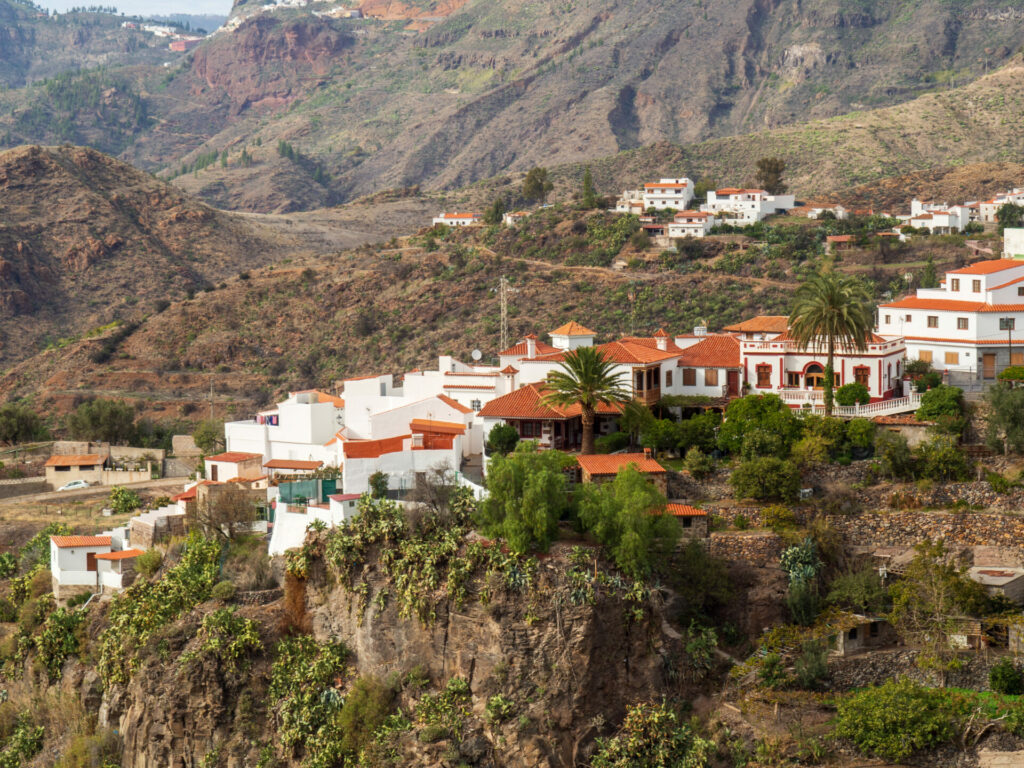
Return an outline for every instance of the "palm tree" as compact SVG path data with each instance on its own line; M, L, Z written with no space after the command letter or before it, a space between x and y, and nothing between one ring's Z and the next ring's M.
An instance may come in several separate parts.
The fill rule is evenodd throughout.
M834 374L834 353L836 345L843 345L864 352L874 324L874 317L871 296L867 286L858 279L830 271L818 275L798 288L789 320L789 334L798 345L804 349L824 347L827 351L827 361L824 378L824 402L826 415L831 415Z
M543 400L544 404L567 406L579 404L583 430L581 454L594 454L594 427L597 409L600 404L619 405L631 401L631 393L622 385L619 374L613 373L614 363L594 347L582 347L565 354L560 370L554 371L549 375L546 385L548 391Z

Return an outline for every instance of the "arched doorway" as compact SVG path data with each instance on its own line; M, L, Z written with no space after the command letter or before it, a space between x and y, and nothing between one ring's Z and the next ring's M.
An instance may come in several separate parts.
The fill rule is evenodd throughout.
M805 387L809 389L823 389L824 377L824 368L820 365L816 363L809 364L805 371Z

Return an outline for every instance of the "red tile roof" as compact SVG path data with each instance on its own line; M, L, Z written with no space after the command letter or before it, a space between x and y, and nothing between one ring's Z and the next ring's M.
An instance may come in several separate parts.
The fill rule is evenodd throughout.
M328 498L335 501L339 502L350 501L355 500L360 498L362 494L354 493L350 493L348 494L334 494L329 496Z
M111 546L111 536L96 536L68 535L66 536L51 536L51 541L59 548L85 547L98 546Z
M929 426L935 423L931 421L919 421L914 414L894 414L896 415L878 416L872 419L876 424L885 425Z
M994 287L993 289L999 289L1007 287L1024 281L1024 277L1020 277L1015 279Z
M585 327L573 320L550 332L551 336L557 335L574 336L595 336L595 332Z
M735 337L727 335L711 335L683 351L678 363L678 367L733 368L739 368L741 365L739 340Z
M673 188L686 187L688 186L687 182L669 183L659 183L645 183L644 185L645 189L658 189Z
M263 464L264 468L274 469L297 470L305 470L310 471L318 469L323 465L323 461L273 459Z
M707 218L711 215L706 212L695 211L691 210L686 210L677 213L673 219L677 221L685 219L694 219L692 218L701 219Z
M206 461L229 463L239 463L249 461L256 459L262 459L262 454L257 453L241 452L227 452L211 456L204 457Z
M133 548L130 549L98 554L96 556L96 560L103 560L114 561L135 558L144 553L144 550Z
M49 467L71 467L96 465L104 463L104 459L98 454L88 454L86 455L62 455L52 456L46 461L44 466Z
M886 343L886 339L876 334L872 333L866 337L865 341L870 344ZM795 340L788 330L784 333L768 341L770 342L777 341L779 342L786 341L795 341ZM813 341L810 346L815 348L815 344ZM824 347L824 342L820 346Z
M676 517L703 517L707 516L707 511L687 505L675 503L670 503L666 505L665 512Z
M187 501L197 498L198 486L221 484L217 482L208 480L203 480L184 492L171 497L172 502L175 502L183 500Z
M402 452L404 445L404 440L411 437L411 434L382 439L374 440L347 441L343 443L344 458L377 458L384 454Z
M525 339L498 354L501 356L521 356L525 357L528 353L527 343ZM536 352L539 355L555 353L561 351L556 348L538 340L535 342Z
M1024 261L1013 259L996 259L990 260L980 261L963 268L949 271L952 274L986 275L996 273L1010 269L1024 267Z
M607 359L617 363L628 364L648 364L658 362L677 357L681 353L669 350L664 351L644 345L635 341L619 340L600 345L596 347Z
M518 369L515 368L510 364L500 371L503 374L515 374L519 372Z
M852 235L833 235L825 237L828 242L841 243L852 242L854 239Z
M635 454L605 454L583 455L576 457L579 465L588 475L612 475L617 474L619 470L631 464L635 465L639 471L646 474L665 473L665 469L656 461L641 453Z
M410 428L413 433L417 433L426 432L438 434L464 434L466 428L464 424L452 422L423 419L413 419L410 423Z
M578 403L571 406L545 405L542 401L546 391L539 382L525 386L489 402L479 411L479 415L490 418L543 420L566 420L580 415L581 411ZM600 404L596 412L603 415L617 415L621 410L613 406Z
M453 219L472 218L481 218L482 214L475 212L444 212L439 218Z
M759 332L782 333L788 329L788 324L789 320L787 316L757 316L726 327L723 330L735 332Z
M437 395L438 399L447 405L462 413L471 413L472 409L443 394Z
M659 336L656 334L652 337L622 337L619 341L645 346L652 349L658 349L658 341L668 337ZM682 348L678 347L674 340L669 339L666 345L666 351L673 352L677 355L682 353Z
M471 385L467 384L461 385L455 385L445 384L442 388L450 390L471 390L475 391L486 390L492 391L497 388L493 385Z

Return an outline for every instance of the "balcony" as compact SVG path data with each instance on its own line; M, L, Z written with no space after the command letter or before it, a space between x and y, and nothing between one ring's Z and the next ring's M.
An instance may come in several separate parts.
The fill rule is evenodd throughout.
M661 400L661 392L660 387L651 388L643 390L634 388L633 395L634 400L650 407L655 405Z

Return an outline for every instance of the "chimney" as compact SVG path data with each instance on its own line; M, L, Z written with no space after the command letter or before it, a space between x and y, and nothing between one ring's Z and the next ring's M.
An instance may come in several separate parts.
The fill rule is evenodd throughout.
M531 334L525 337L527 348L527 358L532 359L536 357L537 349L536 343L537 339L537 335Z
M652 457L652 449L648 447L644 447L644 458L647 459L651 459Z

